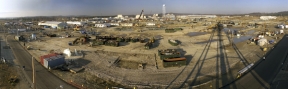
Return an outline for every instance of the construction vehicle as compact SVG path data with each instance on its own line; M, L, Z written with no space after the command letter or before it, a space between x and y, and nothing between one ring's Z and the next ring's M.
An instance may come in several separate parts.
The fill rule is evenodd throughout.
M89 41L91 37L87 35L83 36L82 36L75 39L72 44L74 45L77 44L81 44L79 45L84 44Z
M27 51L28 50L31 50L33 48L30 46L26 46Z
M155 41L154 37L150 39L144 46L145 49L151 49L153 45L153 44ZM144 40L145 42L145 39ZM141 42L141 41L140 40L140 42Z
M82 26L77 26L72 29L75 31L77 31L82 30Z
M138 16L138 20L137 18L136 21L134 24L134 29L137 29L135 31L138 32L142 32L142 30L140 29L135 28L138 27L140 27L140 25L139 21L142 20L141 18L144 11L145 10L142 10L139 17ZM143 26L142 24L141 26Z
M155 42L155 38L153 36L149 41L149 42L154 43Z
M137 21L141 20L141 17L144 11L143 8L138 19L137 20Z
M140 41L140 43L145 43L145 38L141 38Z
M22 41L25 40L24 36L22 35L20 36L15 36L14 39L18 41Z

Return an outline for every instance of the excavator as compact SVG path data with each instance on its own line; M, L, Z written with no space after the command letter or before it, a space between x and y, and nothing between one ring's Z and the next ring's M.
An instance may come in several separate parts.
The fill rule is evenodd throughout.
M77 26L73 28L74 31L78 31L82 29L82 26Z

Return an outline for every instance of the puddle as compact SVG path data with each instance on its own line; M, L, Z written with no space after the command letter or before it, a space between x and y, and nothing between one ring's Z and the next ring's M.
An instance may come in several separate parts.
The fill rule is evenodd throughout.
M241 42L246 41L254 36L241 36L239 37L235 37L234 36L233 41L235 44Z
M255 30L248 30L250 31L246 32L246 34L251 35L255 33Z
M196 36L208 34L207 32L190 32L185 35L192 36Z

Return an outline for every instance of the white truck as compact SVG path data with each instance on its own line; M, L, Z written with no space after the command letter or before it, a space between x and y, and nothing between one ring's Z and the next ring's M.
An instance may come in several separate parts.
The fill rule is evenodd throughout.
M25 32L27 30L25 29L16 29L20 32Z

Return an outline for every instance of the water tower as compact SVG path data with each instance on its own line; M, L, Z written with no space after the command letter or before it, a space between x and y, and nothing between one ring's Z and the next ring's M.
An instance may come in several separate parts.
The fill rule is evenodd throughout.
M163 4L162 13L162 18L166 17L165 16L166 12L165 4Z

